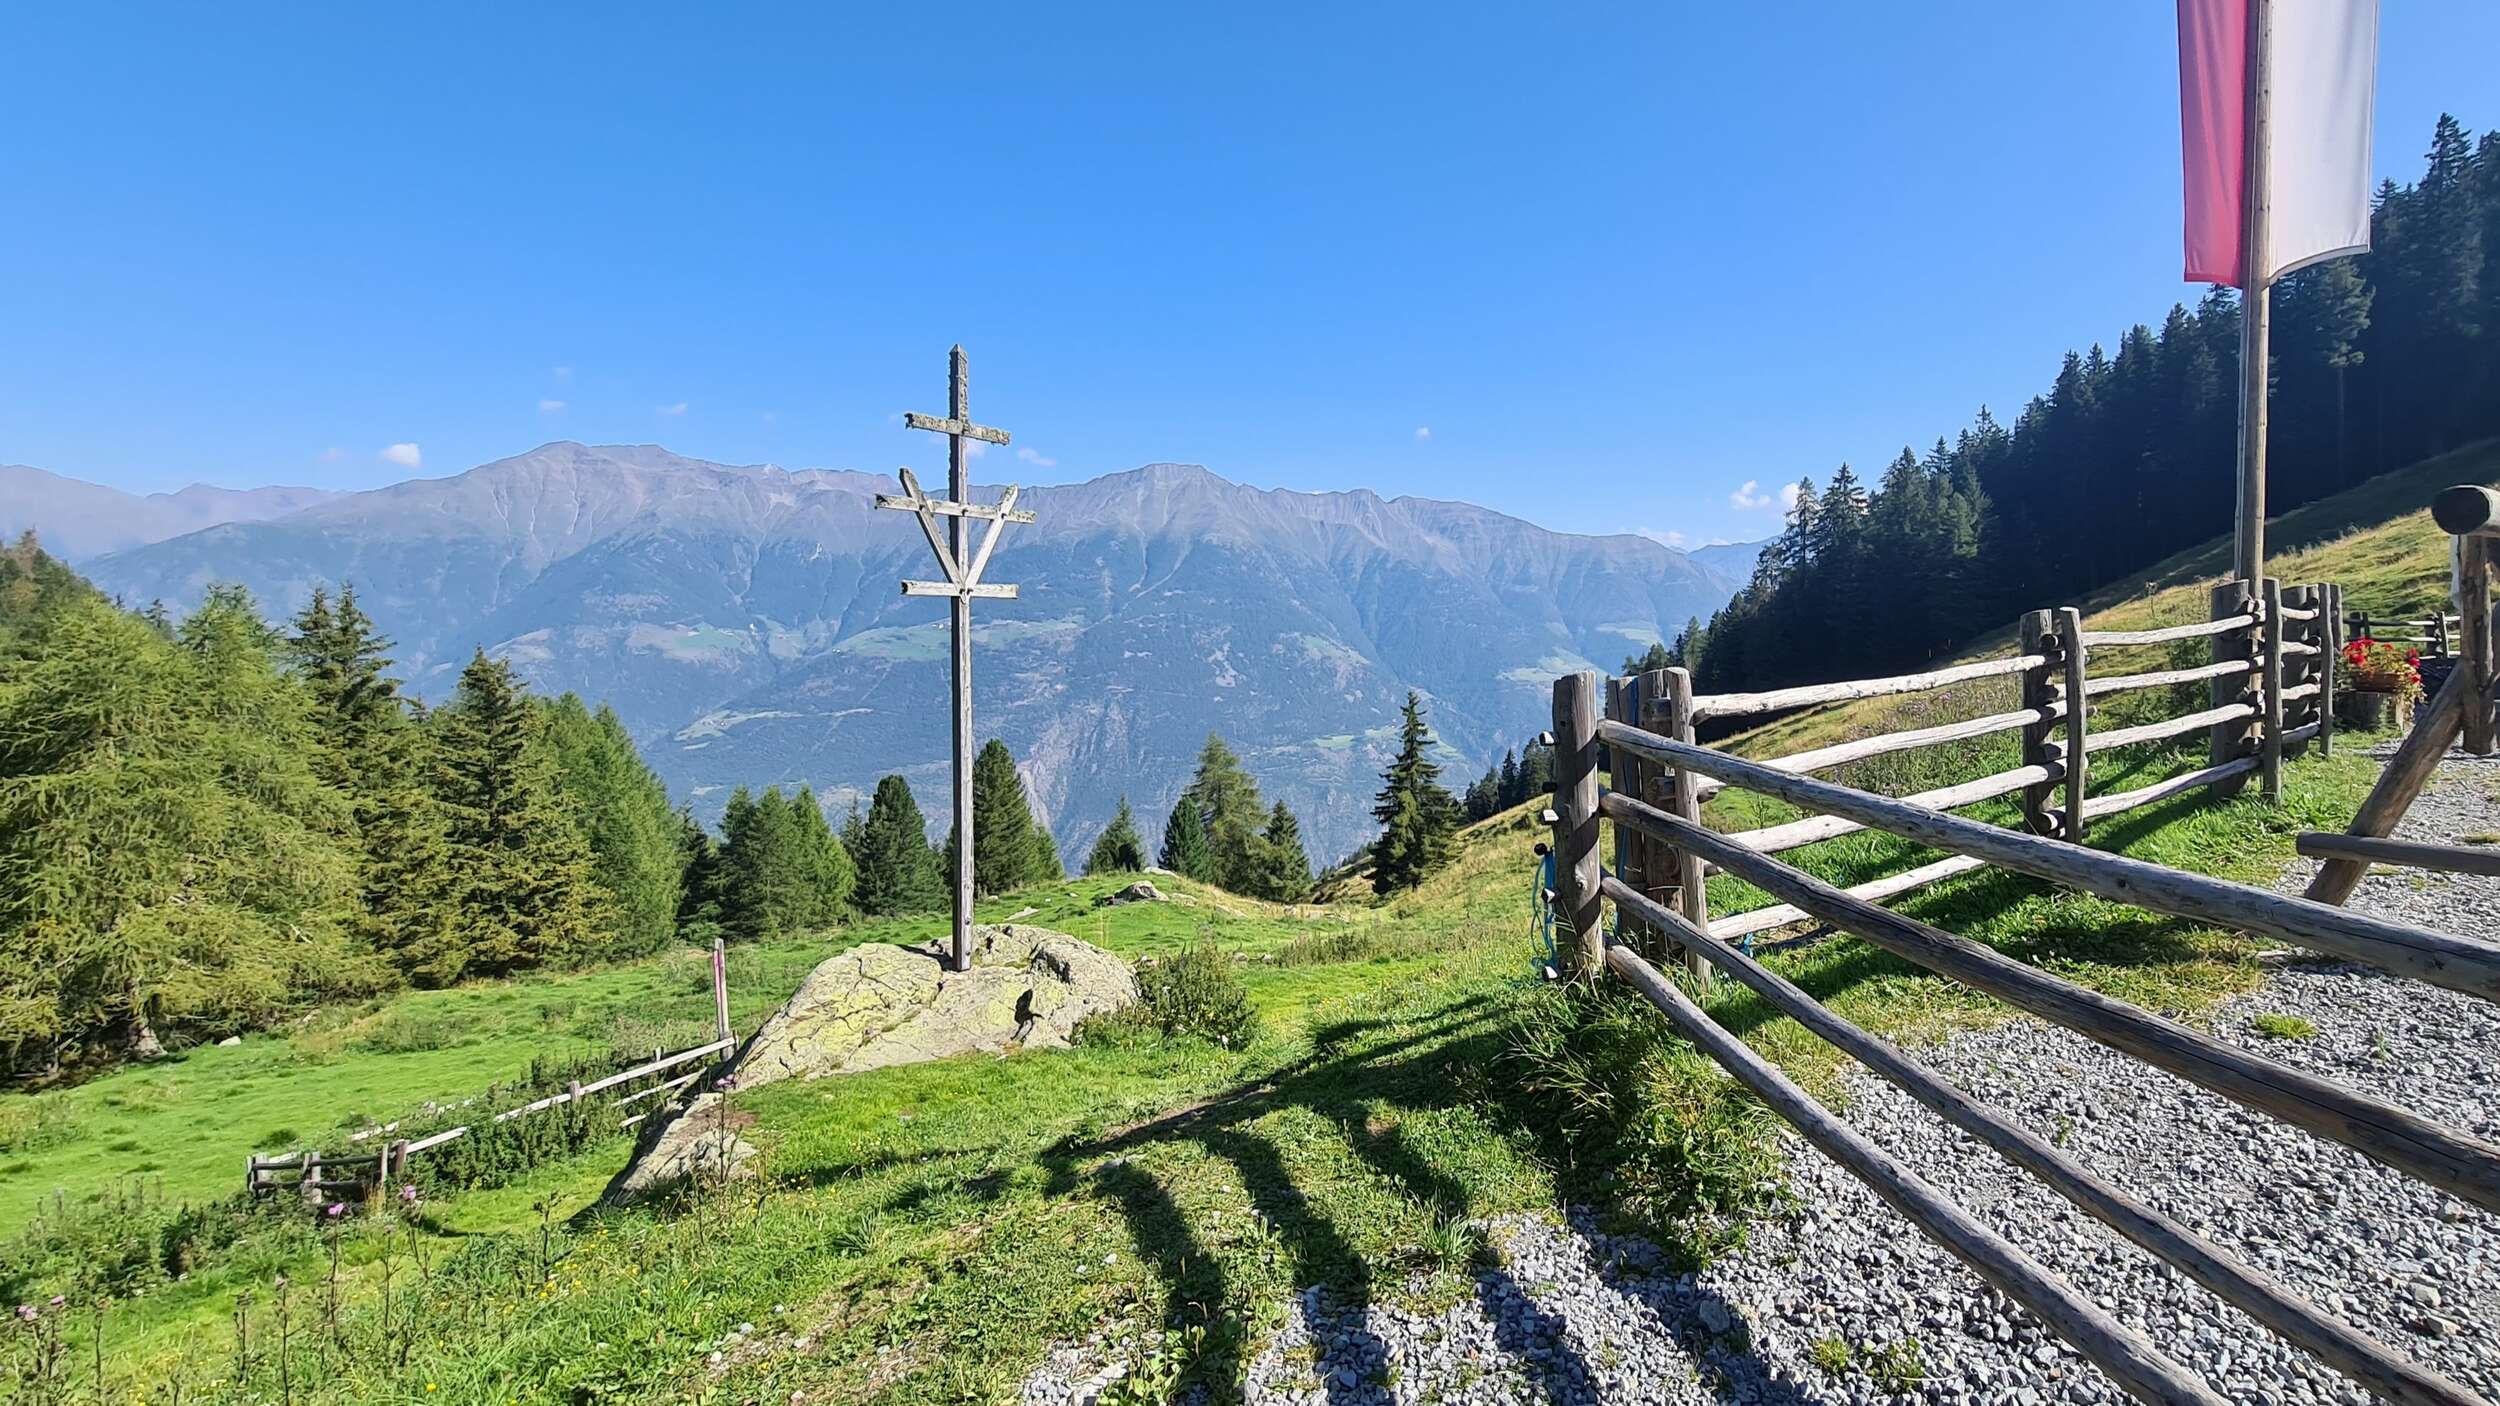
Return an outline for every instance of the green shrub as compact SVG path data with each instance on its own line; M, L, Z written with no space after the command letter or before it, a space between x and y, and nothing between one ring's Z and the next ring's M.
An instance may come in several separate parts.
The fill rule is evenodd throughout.
M213 1257L229 1257L247 1241L278 1261L311 1248L317 1238L300 1205L282 1197L257 1202L241 1194L203 1205L171 1202L154 1182L133 1178L82 1203L57 1198L17 1234L0 1243L0 1299L10 1303L37 1302L55 1293L83 1301L100 1295L125 1297L191 1273Z
M356 1047L368 1052L386 1054L420 1053L454 1047L470 1037L471 1031L449 1011L416 1011L393 1009L356 1037Z
M1154 1036L1199 1036L1231 1049L1244 1049L1256 1039L1260 1020L1230 955L1211 943L1203 942L1139 971L1140 1000L1135 1006L1084 1021L1077 1032L1081 1043L1127 1048Z
M78 1132L76 1120L64 1103L56 1097L32 1095L0 1098L0 1153L23 1153L55 1147L74 1140Z

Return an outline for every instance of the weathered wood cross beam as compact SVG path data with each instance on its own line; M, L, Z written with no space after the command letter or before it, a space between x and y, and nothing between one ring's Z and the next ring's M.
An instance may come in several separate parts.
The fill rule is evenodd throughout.
M1006 524L1034 522L1033 513L1014 509L1019 489L1009 484L995 506L970 502L967 441L1007 445L1009 432L971 422L968 406L968 362L959 344L949 352L949 414L943 418L914 413L905 414L906 426L948 436L950 470L949 499L929 499L911 469L898 470L903 494L877 496L877 508L912 511L920 523L944 579L940 581L903 580L903 595L945 597L951 599L954 866L952 968L960 972L968 967L973 886L972 711L970 602L975 598L1015 599L1016 585L987 583L981 580ZM969 522L978 518L991 523L978 548L967 555ZM937 519L948 519L942 533Z

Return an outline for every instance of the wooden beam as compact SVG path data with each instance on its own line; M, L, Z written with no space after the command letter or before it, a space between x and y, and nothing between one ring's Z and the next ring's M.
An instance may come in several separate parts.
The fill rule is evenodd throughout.
M1573 964L1572 978L1592 981L1604 967L1602 904L1598 884L1601 871L1598 768L1598 721L1597 674L1582 671L1556 679L1552 699L1554 789L1552 853L1555 879L1554 912L1565 934L1558 947Z
M2313 858L2340 859L2500 878L2500 849L2402 841L2391 839L2307 831L2296 839L2297 853Z
M2471 682L2468 670L2453 670L2386 765L2346 832L2356 837L2381 838L2390 834L2439 765L2450 744L2459 737ZM2314 902L2333 905L2345 902L2367 872L2367 865L2355 860L2329 859L2307 887L2304 897Z
M2210 725L2259 716L2260 709L2253 703L2237 702L2173 718L2100 733L2087 739L2089 750L2096 752L2152 741L2157 741L2204 729Z
M901 595L915 597L925 597L991 599L1017 599L1020 587L1016 584L998 584L978 583L966 586L950 582L935 582L904 580L901 584Z
M2149 645L2200 637L2226 634L2256 623L2252 613L2241 612L2208 621L2163 628L2131 631L2112 630L2086 631L2084 637L2086 644L2110 647Z
M1944 811L1976 803L2028 787L2055 785L2063 776L2062 766L2024 766L1974 780L1901 798L1902 803ZM1830 815L1816 815L1793 821L1729 835L1729 839L1763 854L1777 853L1869 828L1858 821Z
M2477 1401L2465 1388L2398 1355L2360 1330L2317 1309L2265 1272L2114 1186L2027 1129L1997 1113L1899 1048L1842 1019L1801 989L1750 956L1717 940L1717 935L1688 932L1734 978L1811 1032L1905 1092L1944 1121L1975 1137L2087 1213L2299 1346L2389 1401L2457 1406ZM1640 911L1646 901L1608 889L1620 906ZM1641 913L1669 924L1675 916Z
M2490 756L2500 749L2500 727L2496 727L2491 693L2495 679L2494 641L2500 624L2495 622L2491 588L2491 566L2500 550L2500 537L2462 536L2456 539L2456 592L2460 615L2458 671L2473 675L2462 721L2462 744L2465 750L2479 756Z
M938 564L950 582L961 581L961 571L955 556L937 525L934 514L936 504L928 498L910 468L897 470L907 493L903 498L880 496L879 507L907 508L914 511Z
M997 505L955 503L949 500L921 500L917 502L907 496L879 494L876 499L876 507L883 509L915 509L923 505L936 516L978 519L1000 519L1016 523L1031 523L1036 520L1033 512L1020 510L1001 512Z
M2284 709L2283 688L2284 625L2282 614L2280 581L2270 576L2258 583L2264 614L2259 626L2259 702L2261 713L2259 779L2262 797L2270 804L2279 804L2281 797L2280 771L2283 752Z
M1709 921L1705 871L1700 857L1685 847L1674 849L1680 910L1688 925L1706 929ZM1695 699L1689 669L1677 667L1664 671L1665 702L1673 738L1688 743L1695 741ZM1699 777L1680 769L1670 773L1674 814L1698 827L1700 814ZM1684 948L1688 970L1705 985L1711 979L1712 969L1704 953L1688 946Z
M1847 891L1853 896L1872 901L1906 894L1960 874L1986 867L1984 861L1972 857L1956 855L1897 874L1851 886ZM1811 916L1792 905L1775 905L1713 920L1708 927L1713 936L1728 940L1805 921Z
M2093 819L2120 813L2194 790L2243 777L2256 771L2257 758L2245 757L2217 766L2210 766L2134 790L2088 799L2082 804L2086 818Z
M972 439L1003 446L1010 443L1009 431L975 424L958 417L937 417L909 411L904 417L906 427Z
M2064 804L2058 837L2077 844L2084 841L2087 817L2084 807L2089 775L2087 649L2082 637L2080 613L2076 607L2064 607L2055 612L2055 625L2063 666L2062 699L2066 706L2064 745Z
M1617 793L1602 802L1617 824L1644 824L1674 843L1690 843L1731 873L1904 959L2167 1071L2213 1092L2345 1146L2488 1210L2500 1210L2500 1148L2453 1132L2405 1109L2233 1046L2161 1016L2017 961L1995 950L1867 902L1772 858L1756 854ZM2056 841L1999 831L2015 839L2077 855L2107 856Z
M1695 720L1757 714L1821 704L1923 691L1965 681L2018 674L2043 662L2039 656L2033 655L1961 665L1925 673L1812 685L1762 692L1696 696Z
M2280 939L2491 999L2500 997L2500 947L2346 911L2270 891L2033 836L1813 778L1802 777L1702 747L1601 723L1600 734L1609 746L1631 747L1666 764L1685 766L1810 809L1840 815L1944 851L1970 854L2011 869L2124 903ZM1757 869L1765 857L1712 833L1710 845L1696 844L1706 859L1730 849ZM1745 872L1719 858L1723 869Z
M2095 697L2137 689L2204 681L2249 673L2255 667L2247 660L2226 660L2211 664L2135 674L2106 676L2086 681L2088 695Z
M2331 756L2335 723L2337 669L2340 665L2344 626L2342 588L2339 583L2323 583L2320 587L2323 615L2319 625L2321 643L2324 647L2320 679L2321 693L2319 704L2319 748L2321 756Z
M2052 705L2087 706L2086 701L2060 699L2052 656L2056 648L2054 615L2048 610L2031 610L2020 617L2017 626L2017 649L2034 662L2019 676L2020 700L2025 708L2045 714ZM2021 755L2026 768L2040 774L2022 787L2021 814L2023 826L2034 834L2052 834L2059 824L2050 812L2053 784L2062 773L2063 756L2048 722L2026 727L2021 734Z
M2500 538L2500 490L2471 484L2453 486L2444 490L2434 499L2431 509L2434 520L2442 530L2452 535Z
M961 578L967 584L978 584L1007 524L1011 519L1011 511L1018 495L1019 487L1010 483L1003 491L999 506L1004 511L990 519L990 525Z
M2220 1406L2222 1400L2140 1334L2122 1324L2017 1247L1975 1219L1892 1156L1809 1097L1770 1062L1711 1020L1693 1001L1630 950L1618 945L1607 949L1607 963L1684 1034L1828 1156L1862 1180L1878 1196L1989 1283L2026 1308L2131 1393L2145 1401Z

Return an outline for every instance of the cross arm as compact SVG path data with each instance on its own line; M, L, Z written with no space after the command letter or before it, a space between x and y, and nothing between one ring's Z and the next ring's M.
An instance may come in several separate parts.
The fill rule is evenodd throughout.
M907 427L944 434L957 435L1003 446L1010 442L1009 431L975 424L961 418L937 417L909 411L904 418Z
M964 597L978 599L1018 599L1019 588L1017 584L982 584L962 585L952 582L931 582L906 579L900 584L904 596Z
M939 516L962 517L970 519L998 519L1018 523L1033 523L1036 515L1030 511L1004 511L1000 505L966 504L943 500L916 500L909 496L879 494L875 505L882 509L916 510L922 507Z

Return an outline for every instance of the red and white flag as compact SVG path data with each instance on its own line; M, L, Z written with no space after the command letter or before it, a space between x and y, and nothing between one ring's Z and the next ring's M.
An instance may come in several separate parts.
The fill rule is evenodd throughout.
M2369 248L2371 139L2378 0L2265 0L2269 35L2266 70L2271 97L2267 112L2268 215L2261 278L2265 282L2308 263ZM2250 0L2178 0L2184 175L2186 280L2248 287L2248 270L2243 268L2249 110Z

